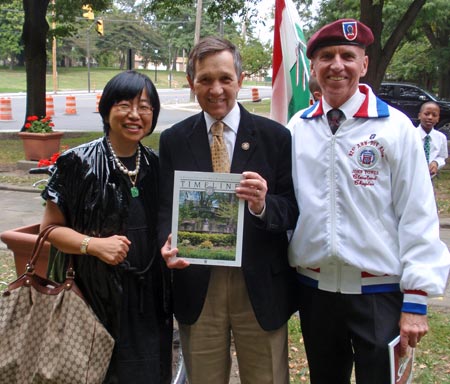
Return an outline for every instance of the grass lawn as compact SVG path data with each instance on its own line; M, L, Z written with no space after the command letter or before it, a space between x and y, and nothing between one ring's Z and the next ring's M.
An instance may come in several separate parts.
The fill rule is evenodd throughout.
M430 309L428 316L430 331L421 341L415 352L414 373L413 384L450 384L450 378L450 314L450 310L434 309ZM293 384L306 384L310 383L309 374L299 323L298 316L294 315L289 322L289 350L290 382Z
M57 91L72 90L87 90L88 86L88 72L86 67L62 68L58 68L57 87ZM11 70L0 67L0 93L26 92L26 75L24 68L19 68ZM90 82L91 90L102 89L109 80L115 75L123 71L119 69L109 68L90 68ZM180 88L188 86L185 73L181 72L172 72L172 88ZM157 80L156 84L157 88L169 88L169 71L158 71ZM53 76L50 68L46 77L46 88L47 92L53 92ZM139 72L145 73L154 81L154 71L144 70L139 70Z
M88 71L86 67L71 67L73 68L58 67L57 72L57 91L76 90L88 90ZM24 68L18 68L11 70L0 66L0 93L5 93L26 92L26 74ZM103 88L111 78L122 70L115 68L95 68L90 68L89 76L90 78L90 88L94 91ZM172 74L171 88L188 88L185 72L173 71ZM157 80L155 84L158 89L165 88L169 88L169 71L163 70L157 70ZM51 68L47 68L46 87L47 92L51 92L54 90L53 83L53 76ZM138 69L138 71L145 74L155 82L155 74L154 70L146 70ZM271 85L266 82L260 83L250 82L246 79L243 85Z

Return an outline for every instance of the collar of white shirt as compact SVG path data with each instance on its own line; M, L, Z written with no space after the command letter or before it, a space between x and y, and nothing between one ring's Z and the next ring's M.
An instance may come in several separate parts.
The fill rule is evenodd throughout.
M237 135L240 119L240 110L237 102L236 101L235 105L229 113L222 119L223 123ZM209 133L212 125L216 120L210 115L206 112L204 112L205 119L207 130L208 134Z
M338 108L342 111L347 119L351 118L359 109L365 99L365 95L358 90L354 94L354 95ZM324 115L326 117L327 113L333 108L326 102L325 98L322 98Z

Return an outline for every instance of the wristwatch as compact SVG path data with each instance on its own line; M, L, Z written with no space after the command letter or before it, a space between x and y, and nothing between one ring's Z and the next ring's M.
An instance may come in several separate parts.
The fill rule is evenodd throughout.
M80 250L81 254L87 254L88 245L90 240L91 240L91 237L86 236L82 241L80 246Z

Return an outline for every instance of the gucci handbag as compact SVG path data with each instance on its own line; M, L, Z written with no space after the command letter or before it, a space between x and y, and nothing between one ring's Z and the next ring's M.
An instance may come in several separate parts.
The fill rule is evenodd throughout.
M48 235L57 226L49 226L40 233L33 250L26 272L8 286L7 290L0 296L0 383L11 384L76 384L80 383L91 384L102 383L108 368L114 344L114 341L84 299L74 280L74 271L70 260L64 283L60 284L39 276L33 272L41 249Z

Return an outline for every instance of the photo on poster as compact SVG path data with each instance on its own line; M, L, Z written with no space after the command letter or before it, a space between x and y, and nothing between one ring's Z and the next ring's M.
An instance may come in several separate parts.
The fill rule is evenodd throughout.
M172 246L179 248L177 257L181 257L193 264L230 266L241 267L242 241L244 206L244 201L237 198L235 190L242 178L241 174L202 172L175 171L172 220Z

